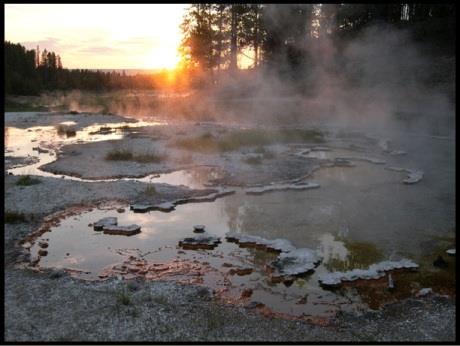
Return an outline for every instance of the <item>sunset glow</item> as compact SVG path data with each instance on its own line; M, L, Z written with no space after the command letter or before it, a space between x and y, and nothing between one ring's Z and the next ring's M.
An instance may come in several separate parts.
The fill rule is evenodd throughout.
M20 43L30 49L35 49L38 44L41 50L45 49L53 51L61 56L64 66L69 68L112 69L151 69L174 68L180 60L177 51L181 38L180 25L184 12L188 5L182 4L113 4L109 5L89 4L80 5L72 4L17 4L13 5L5 5L5 40Z

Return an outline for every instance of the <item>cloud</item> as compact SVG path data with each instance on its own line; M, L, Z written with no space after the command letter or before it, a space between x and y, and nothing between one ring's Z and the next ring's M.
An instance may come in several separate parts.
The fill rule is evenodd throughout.
M87 47L83 47L78 49L78 53L91 54L114 55L124 53L124 50L122 49L112 47L104 46L89 46Z
M26 48L31 49L35 49L38 45L42 50L46 48L47 50L52 51L57 51L63 48L63 45L60 43L60 39L53 37L48 37L42 40L21 42Z

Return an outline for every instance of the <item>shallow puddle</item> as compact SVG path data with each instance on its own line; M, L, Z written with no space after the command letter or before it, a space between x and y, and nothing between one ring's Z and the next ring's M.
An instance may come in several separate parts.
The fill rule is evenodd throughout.
M75 136L68 136L64 133L59 133L57 127L51 126L40 126L23 129L9 127L5 127L5 161L10 157L27 157L36 158L35 162L19 167L9 169L8 173L15 175L35 175L93 183L123 180L153 183L165 183L173 185L182 185L196 189L204 188L209 182L220 177L220 173L218 169L211 167L199 167L159 174L150 174L144 177L136 178L92 179L84 179L67 175L55 174L41 170L40 167L54 161L56 157L56 152L61 146L70 144L122 139L128 133L133 134L134 129L138 127L161 125L163 123L156 123L140 121L136 123L113 123L92 125L81 130L77 130ZM72 126L76 123L70 121L61 123L61 125ZM101 127L109 130L100 132ZM132 129L127 133L126 126Z
M56 152L61 146L71 144L93 142L122 139L127 132L127 128L131 134L134 128L148 126L157 126L163 124L158 122L150 122L140 121L135 123L129 122L101 124L92 125L79 130L66 132L66 129L72 128L76 123L72 121L67 121L54 126L36 126L23 129L12 127L5 127L5 154L6 160L10 157L34 157L38 158L38 162L30 165L9 169L8 172L15 175L37 175L42 176L61 177L54 174L40 170L39 167L48 163L53 162L56 158ZM62 131L60 128L61 124L63 127Z
M67 217L34 240L31 250L32 260L37 260L40 267L68 268L81 271L78 276L89 279L97 279L117 275L128 279L154 263L159 267L143 276L148 279L165 279L206 285L213 288L224 300L240 303L259 302L276 313L298 316L332 317L339 310L349 311L368 307L369 291L364 301L356 289L352 287L331 291L323 289L318 282L318 275L331 271L366 267L384 259L396 260L402 257L414 258L421 255L426 233L406 231L416 228L420 222L433 230L442 225L442 213L436 211L428 220L426 214L431 208L430 201L421 199L423 192L401 184L401 173L384 170L381 166L360 162L354 167L337 167L323 168L315 172L311 180L322 185L318 190L273 192L258 196L249 196L239 189L236 194L208 202L179 205L170 213L155 211L134 214L126 204L87 211ZM289 240L296 248L306 247L318 250L324 259L313 273L286 283L276 283L271 280L267 267L278 255L261 250L242 247L225 239L225 235L229 230L271 239L280 238ZM193 225L204 224L209 234L220 237L222 242L213 250L184 250L178 244L183 238L194 236ZM117 217L119 225L138 224L141 228L141 233L131 236L110 235L94 230L91 224L107 216ZM47 242L46 256L38 256L40 242ZM386 290L386 282L381 282L374 292L380 293ZM416 208L406 209L417 201L421 203ZM235 268L253 270L243 271L239 275ZM185 173L176 173L181 182ZM117 211L121 206L125 212Z

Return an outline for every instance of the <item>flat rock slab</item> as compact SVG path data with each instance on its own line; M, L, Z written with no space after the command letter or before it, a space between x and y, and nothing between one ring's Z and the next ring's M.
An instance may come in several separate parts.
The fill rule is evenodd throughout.
M156 211L169 212L174 210L175 208L175 203L173 202L163 202L165 203L153 204L132 204L129 209L136 213L143 213L151 211Z
M419 182L423 178L424 174L422 171L411 171L408 175L406 179L403 180L403 183L406 184L414 184Z
M420 170L415 170L398 167L390 166L389 167L385 167L385 169L400 172L406 172L407 174L407 178L402 181L405 184L413 184L417 183L421 180L422 180L424 176L424 172Z
M248 235L240 233L232 232L228 232L226 235L226 239L231 242L235 242L242 246L251 246L256 248L272 250L280 252L288 252L296 249L291 243L291 242L285 239L278 239L270 240L257 236Z
M298 190L305 190L309 189L318 188L320 187L320 185L316 183L307 183L305 184L284 184L270 185L261 187L257 187L249 188L245 189L245 193L248 195L260 195L265 193L277 191Z
M118 220L117 219L116 217L107 217L103 218L93 224L93 227L95 231L102 231L105 226L112 226L117 225Z
M130 225L126 226L108 225L103 227L103 234L122 235L129 236L137 234L141 232L141 227L135 224Z
M152 205L148 204L134 204L130 205L130 210L131 210L136 213L144 213L150 211L152 207Z
M371 265L368 269L355 269L350 271L344 272L335 272L323 274L319 276L319 281L321 285L328 286L336 286L341 284L342 282L347 281L363 280L378 279L385 276L385 272L397 269L417 269L418 265L414 262L408 259L403 259L399 261L385 261L375 264Z
M164 212L169 212L174 210L175 208L175 203L173 202L165 202L163 203L162 203L151 206L151 210L156 210Z
M205 232L198 235L191 237L184 238L181 242L180 240L178 245L185 249L213 249L221 242L219 237L215 237Z
M204 233L205 231L205 225L196 225L194 226L193 227L193 232L198 233Z
M169 202L164 202L156 204L151 204L143 202L130 205L130 210L139 213L144 213L150 211L155 211L170 212L175 210L176 205L184 204L188 203L211 202L218 198L233 194L235 193L235 190L225 189L219 189L219 191L207 195L191 197L177 199Z
M293 276L303 274L311 271L321 262L321 258L316 251L311 249L305 248L300 248L287 252L281 253L276 260L271 263L271 267L277 270L277 273L281 276Z
M337 159L343 160L358 161L363 161L381 165L386 163L386 161L374 158L366 157L338 157Z

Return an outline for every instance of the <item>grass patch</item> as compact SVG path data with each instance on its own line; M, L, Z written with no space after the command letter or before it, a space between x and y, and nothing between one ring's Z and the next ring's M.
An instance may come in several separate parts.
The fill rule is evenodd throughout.
M292 129L283 129L276 131L270 130L249 129L245 130L235 131L218 138L209 133L206 133L200 136L191 138L180 139L175 142L175 146L183 149L204 152L221 152L237 150L244 146L255 146L259 147L275 143L281 143L312 142L317 143L324 142L323 134L316 130Z
M68 137L76 136L76 130L73 128L66 125L59 124L61 125L56 126L57 133L60 135L65 135Z
M135 155L133 156L133 160L140 163L158 163L163 161L165 157L164 155L154 154L156 153L152 153L148 154L143 154Z
M16 185L19 186L26 186L35 185L41 183L41 180L34 178L33 178L28 175L24 175L26 176L22 176L16 181Z
M107 153L105 159L113 161L135 161L141 163L157 163L161 162L165 159L165 155L162 155L154 153L134 154L130 151L126 149L113 149Z
M113 132L113 129L110 127L103 126L98 129L98 130L90 132L89 133L90 135L101 134L109 134Z
M27 222L26 218L25 218L24 214L10 211L6 211L5 214L5 223L11 224L18 223L22 223Z
M158 193L157 192L154 185L149 185L144 191L143 193L146 195L152 197L150 196L154 196Z
M118 304L125 305L130 305L132 304L131 299L126 289L121 289L116 292L116 299Z
M124 149L114 149L110 151L109 151L106 156L106 160L119 161L126 161L133 160L133 153L128 150Z

